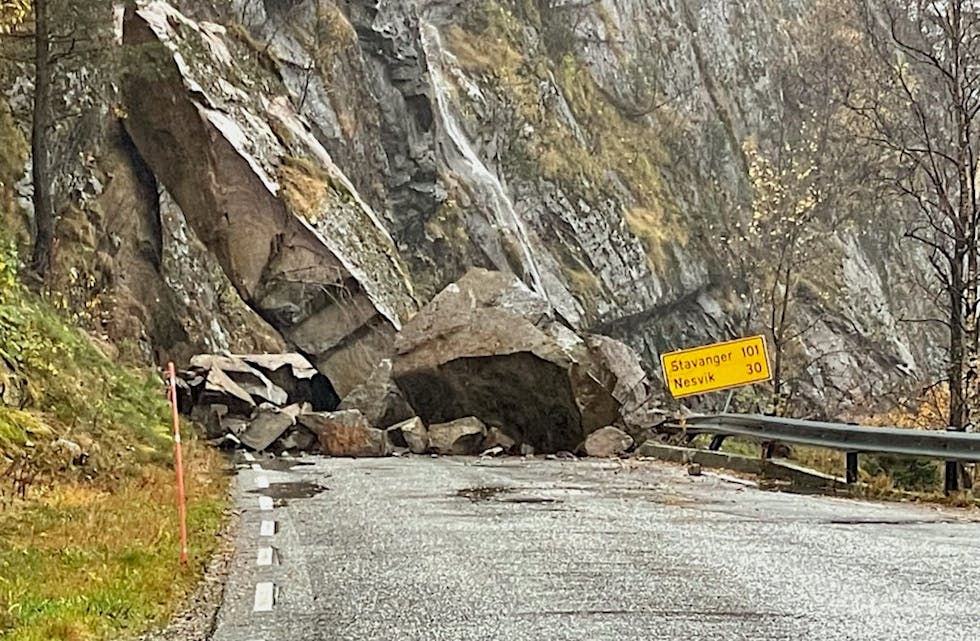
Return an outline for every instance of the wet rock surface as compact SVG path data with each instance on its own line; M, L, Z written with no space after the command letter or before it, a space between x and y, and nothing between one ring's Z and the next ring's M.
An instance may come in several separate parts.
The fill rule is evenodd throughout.
M400 440L404 442L404 446L409 448L412 453L419 454L423 454L427 452L430 444L428 431L422 420L417 417L414 417L389 428L389 432L394 432L400 434Z
M628 419L648 400L649 383L634 352L614 339L592 335L581 336L567 327L549 303L511 275L476 268L440 293L394 336L393 356L380 360L365 381L350 391L338 405L332 382L300 354L233 356L200 355L193 358L184 385L213 439L226 435L251 449L307 449L317 442L322 452L334 456L378 456L401 452L470 455L491 451L496 454L550 453L575 450L595 430L616 424L638 426ZM593 450L601 457L617 447L606 431L594 441ZM618 448L616 454L633 444L629 436L615 430L628 444Z
M390 359L384 359L375 369L366 382L356 388L341 401L338 410L356 409L362 412L371 425L382 428L386 428L415 417L416 413L406 400L404 395L392 379L392 364Z

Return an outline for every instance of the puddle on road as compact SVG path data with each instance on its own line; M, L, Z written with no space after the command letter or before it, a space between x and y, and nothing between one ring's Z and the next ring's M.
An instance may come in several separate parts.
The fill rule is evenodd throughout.
M278 502L286 502L293 499L302 499L311 498L330 488L308 481L300 481L295 482L273 483L266 489L258 489L248 490L253 494L260 494L268 496Z
M461 489L454 493L457 498L465 498L473 502L495 501L501 503L524 504L549 504L559 502L555 499L542 497L528 496L509 496L518 490L518 488L495 486L490 486L486 487L478 487Z
M482 501L488 501L494 499L497 495L513 492L513 488L498 486L491 486L489 487L481 487L467 488L459 490L454 494L458 497L468 499L475 502Z
M500 502L519 504L544 504L557 503L556 499L540 497L514 497L501 499Z
M313 466L315 463L308 461L300 461L295 459L283 458L278 458L259 461L264 470L277 471L281 472L288 471L296 467Z

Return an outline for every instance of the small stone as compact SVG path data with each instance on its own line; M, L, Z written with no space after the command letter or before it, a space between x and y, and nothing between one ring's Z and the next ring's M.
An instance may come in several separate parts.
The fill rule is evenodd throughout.
M481 457L495 457L500 455L504 453L504 448L500 446L498 446L487 449L480 454Z
M599 429L588 436L581 447L585 454L591 457L606 458L616 457L630 449L634 444L633 439L623 431L615 427L610 426Z
M487 431L485 424L477 418L471 416L440 424L434 424L429 427L429 443L432 450L440 454L466 455L478 453Z
M398 432L403 440L405 445L412 453L419 454L423 454L429 449L429 436L428 431L421 419L417 416L392 426L388 430L389 434Z
M578 460L574 453L567 451L561 451L557 452L556 457L559 459L574 460Z
M499 427L492 426L488 430L487 435L483 442L482 447L485 451L499 446L504 452L514 452L517 447L517 442L507 434Z
M687 471L690 476L700 476L702 473L702 468L700 463L690 463L688 466Z

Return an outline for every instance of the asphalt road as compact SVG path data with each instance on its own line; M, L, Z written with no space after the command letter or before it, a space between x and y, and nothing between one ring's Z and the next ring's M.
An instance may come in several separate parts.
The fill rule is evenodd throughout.
M885 504L765 492L714 476L688 477L679 467L633 462L486 460L425 457L369 460L320 459L260 461L261 470L245 464L236 481L243 515L235 563L212 641L371 641L375 640L516 641L578 640L591 641L819 639L823 640L974 639L980 631L980 610L976 598L980 576L980 526L969 513L907 504ZM261 507L260 495L274 497Z

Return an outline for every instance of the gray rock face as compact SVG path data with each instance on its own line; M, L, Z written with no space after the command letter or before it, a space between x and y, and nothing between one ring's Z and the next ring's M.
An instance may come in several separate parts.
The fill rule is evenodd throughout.
M633 439L626 433L616 427L608 426L596 431L589 435L582 445L581 449L587 456L602 458L612 458L630 449L634 444Z
M300 415L297 420L318 437L322 453L330 456L343 457L378 457L390 455L391 450L384 431L370 426L365 417L355 409L337 412L311 413Z
M470 455L479 453L483 441L486 435L487 429L484 423L475 417L467 417L444 423L432 424L428 429L430 447L432 451L438 454L453 455Z
M287 101L272 94L264 95L262 86L236 86L228 80L233 62L227 30L215 23L195 23L166 2L152 2L127 14L124 30L126 44L150 57L150 51L167 52L163 60L146 60L131 66L123 81L123 93L132 117L125 119L127 131L144 159L178 204L198 236L216 257L240 296L298 347L318 356L317 364L342 396L366 379L387 343L375 339L400 327L402 317L415 308L411 287L389 234ZM170 95L167 101L152 100L153 96ZM356 333L372 325L375 331Z
M739 220L738 205L751 197L744 141L774 142L780 124L798 111L786 87L800 53L793 29L809 20L813 1L606 0L557 9L550 15L524 11L520 3L393 0L388 2L171 0L140 2L120 26L102 5L107 33L122 29L117 45L128 53L125 66L89 57L73 64L64 102L83 106L84 118L56 132L57 194L62 209L76 205L102 221L93 230L112 247L100 248L130 309L116 309L109 332L136 341L146 357L157 350L189 357L191 343L213 351L296 349L310 356L341 398L355 389L392 350L394 335L418 307L475 265L511 272L557 312L561 324L580 333L598 331L626 342L641 356L648 372L657 372L659 352L743 333L747 309L734 293L737 279L719 257L721 233ZM935 315L909 287L930 267L894 239L902 235L887 223L871 234L841 227L818 242L821 259L801 307L801 322L814 328L793 347L808 366L798 391L828 413L892 386L908 385L942 368L941 339L897 321ZM30 79L11 74L2 92L15 113L28 113ZM634 404L639 388L625 383L611 392L618 403ZM528 367L520 361L497 372L475 357L466 362L489 376ZM643 405L628 425L649 423L652 408ZM29 205L30 191L21 183L19 196ZM110 106L126 111L120 126Z

